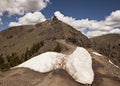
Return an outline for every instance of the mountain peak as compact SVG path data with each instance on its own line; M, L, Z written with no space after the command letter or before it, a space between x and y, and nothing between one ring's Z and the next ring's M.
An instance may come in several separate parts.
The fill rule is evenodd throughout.
M53 20L58 20L58 18L54 15L52 19Z

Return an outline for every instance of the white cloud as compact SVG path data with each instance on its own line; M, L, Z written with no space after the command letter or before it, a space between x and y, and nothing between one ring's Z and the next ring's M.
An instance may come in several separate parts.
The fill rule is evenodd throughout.
M89 28L90 29L97 30L98 29L107 31L105 30L110 30L113 29L109 26L105 26L103 22L101 21L92 20L86 19L76 20L76 19L71 17L65 16L61 13L58 11L57 10L54 14L58 19L72 26L78 30L83 31L85 30L83 29Z
M104 21L91 20L87 19L75 20L77 19L68 16L64 16L63 14L58 11L57 11L53 14L60 20L72 26L77 29L77 30L82 31L82 33L86 34L88 37L92 37L101 35L111 33L120 33L120 29L117 27L120 27L120 10L116 10L118 11L112 12L110 16L106 17ZM85 30L87 29L91 30L90 31L86 33L84 33Z
M1 15L2 17L4 12L8 12L8 15L11 16L16 14L19 15L23 15L27 13L28 15L31 11L32 12L40 11L45 8L50 1L51 0L0 0L0 22L2 25L1 19L2 21L1 17ZM23 17L20 21L24 20L23 21L22 24L24 22L25 23L26 21L27 24L31 22L32 23L37 22L37 19L32 18L31 21L29 18L28 21L26 19L25 21ZM15 22L11 22L10 25L11 26L15 25L15 26L17 25L21 25L21 21L20 23L18 22L19 23ZM38 15L37 17L39 18Z
M0 14L1 16L4 12L8 12L10 16L11 15L17 14L22 15L26 12L37 11L39 11L45 8L50 1L51 0L0 0Z
M120 34L120 28L115 28L117 29L113 29L108 33L115 33Z
M26 13L26 15L24 15L24 16L19 18L18 21L19 22L10 22L9 26L16 26L25 25L36 24L42 22L46 20L45 16L40 12L35 12L33 13Z
M10 22L9 25L11 27L16 26L20 26L22 24L15 22Z
M96 31L90 31L85 34L86 35L90 38L93 37L103 35L108 33L109 32L98 30L94 30Z
M104 22L105 24L110 26L113 27L120 27L120 10L116 10L118 11L113 11L110 16L106 17L105 21Z
M114 27L112 30L108 31L103 31L99 30L91 31L87 32L85 35L89 37L89 38L102 35L107 34L113 33L120 34L120 29L118 28L114 29Z

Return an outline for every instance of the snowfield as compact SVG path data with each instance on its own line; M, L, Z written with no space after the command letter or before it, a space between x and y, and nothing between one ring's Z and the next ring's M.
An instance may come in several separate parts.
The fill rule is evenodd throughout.
M47 52L34 57L27 61L17 66L18 67L22 67L29 68L35 71L37 71L41 73L43 73L58 69L63 69L67 71L73 78L76 81L83 84L92 84L92 83L94 79L94 73L92 67L92 58L86 49L85 49L81 47L77 47L75 51L70 55L66 55L61 53L53 52Z

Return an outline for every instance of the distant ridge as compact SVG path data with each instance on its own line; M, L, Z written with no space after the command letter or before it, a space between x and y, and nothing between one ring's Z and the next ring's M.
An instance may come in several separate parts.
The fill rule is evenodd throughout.
M105 35L96 37L89 39L92 41L92 45L93 49L98 50L96 51L106 56L110 59L111 59L112 62L120 67L120 34L109 34Z

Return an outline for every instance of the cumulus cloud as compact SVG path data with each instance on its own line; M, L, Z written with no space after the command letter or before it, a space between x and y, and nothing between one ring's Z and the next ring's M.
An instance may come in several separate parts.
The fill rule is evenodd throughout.
M90 38L93 37L103 35L109 33L106 31L96 30L94 31L90 31L85 34L86 35Z
M2 21L1 17L1 15L2 17L4 12L8 12L8 15L11 16L16 14L17 15L23 15L30 12L35 12L43 10L47 5L50 1L51 0L0 0L0 23L2 23L1 19ZM20 24L15 22L11 22L11 25L20 25Z
M120 34L120 28L118 28L110 30L109 34L110 33L116 33Z
M104 31L109 30L113 29L109 26L107 26L103 23L105 22L95 20L91 20L87 19L76 20L76 19L71 17L65 16L61 13L58 11L57 10L54 14L58 19L72 26L78 30L82 31L87 28L95 30L99 29L102 30L106 30Z
M110 26L113 27L120 27L120 10L118 10L113 12L112 12L110 16L106 17L106 18L104 22L105 24Z
M21 26L21 24L17 22L10 22L9 25L10 27L17 26Z
M45 8L50 1L48 0L0 0L0 14L1 16L4 12L8 12L9 15L12 15L17 14L22 15L26 12L37 11L39 11Z
M16 26L25 25L36 24L42 22L46 20L45 16L40 12L35 12L33 13L26 13L26 15L24 15L24 16L19 18L18 21L19 22L10 22L9 26L11 27L12 26Z
M120 29L118 28L113 29L115 28L111 29L113 30L107 31L96 30L94 31L90 31L85 34L86 35L90 38L93 37L102 35L107 34L113 33L120 34Z
M89 37L92 37L101 35L111 33L120 33L120 27L119 29L120 25L120 10L118 10L113 12L109 15L111 16L106 17L104 21L91 20L87 19L76 20L75 18L67 16L64 16L61 12L57 11L53 14L60 20L72 26L83 33ZM85 33L86 29L89 29L89 31Z

